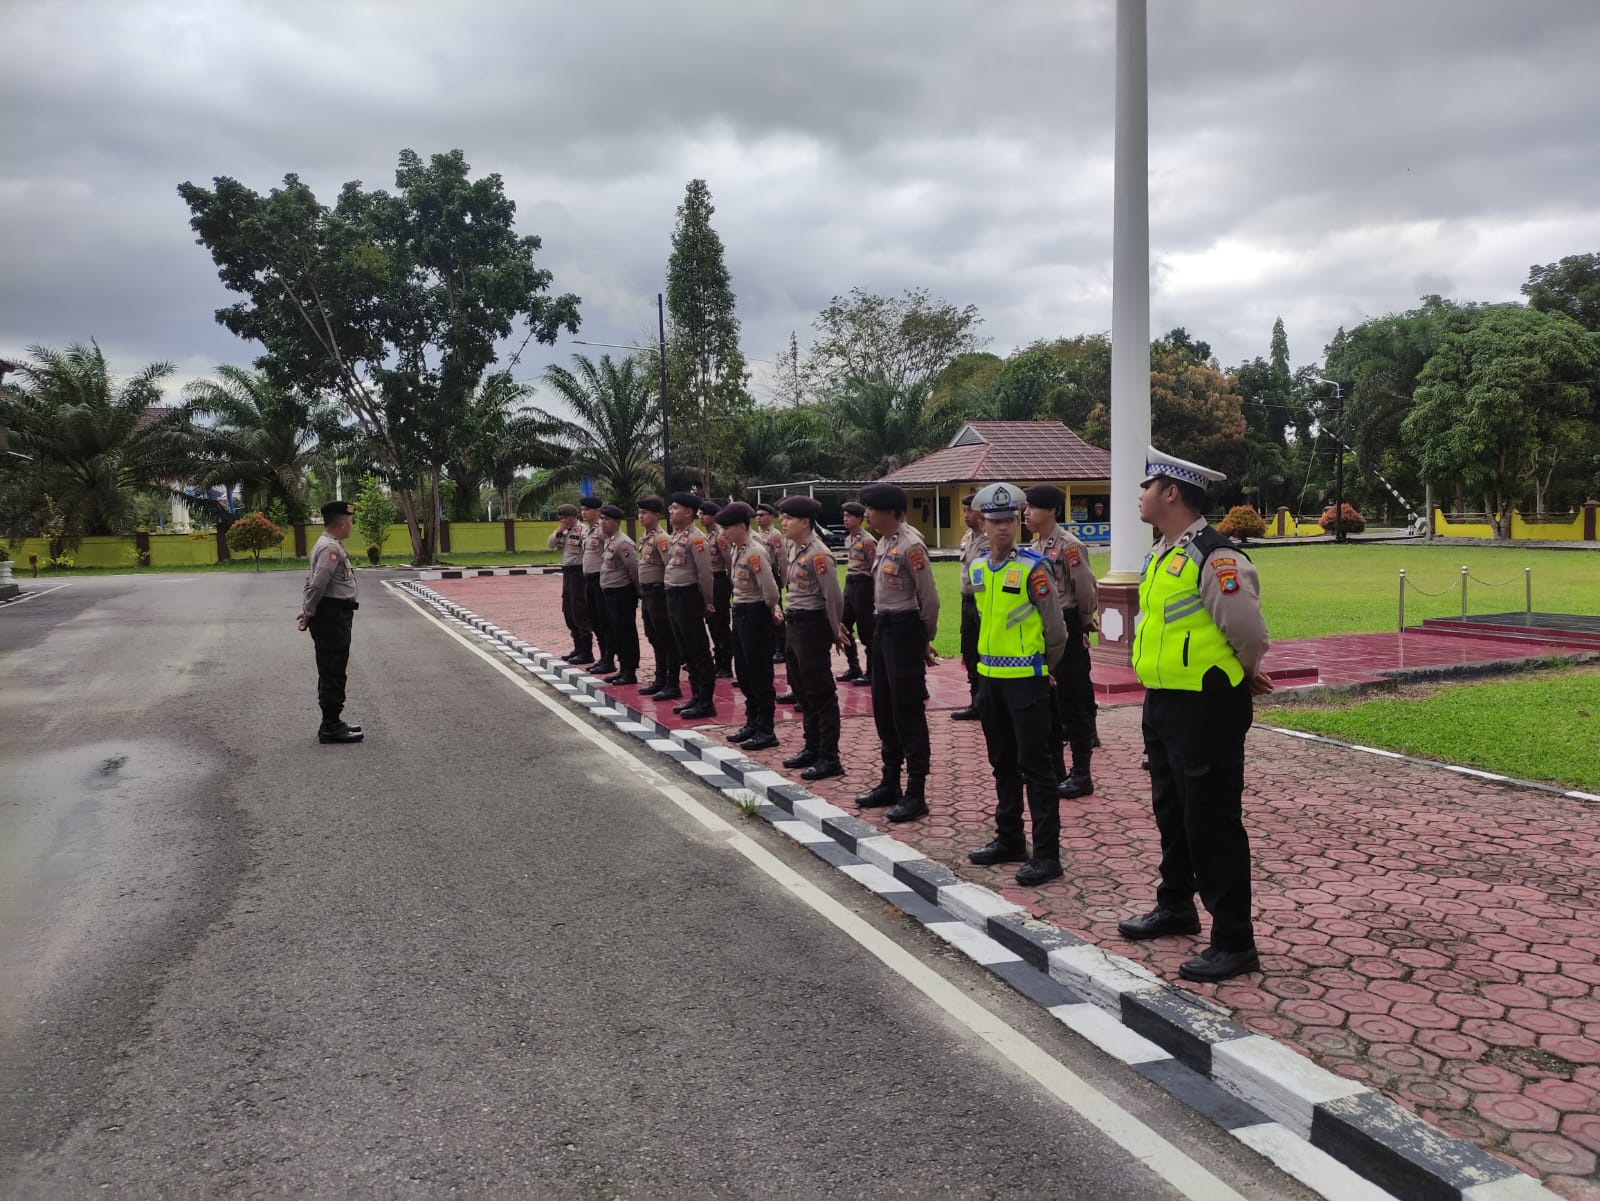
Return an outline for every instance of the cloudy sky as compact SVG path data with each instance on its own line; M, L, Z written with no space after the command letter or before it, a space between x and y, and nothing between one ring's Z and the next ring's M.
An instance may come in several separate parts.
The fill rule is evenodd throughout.
M0 64L0 357L96 337L123 374L159 358L176 362L180 382L257 353L213 323L212 311L229 300L204 249L194 244L175 185L228 174L264 192L294 170L328 202L346 179L391 188L398 150L464 150L475 174L500 173L559 290L581 295L584 339L625 343L652 336L676 206L690 177L708 180L738 299L746 352L760 373L833 295L857 286L889 295L915 285L981 311L991 350L1003 354L1034 339L1110 329L1114 0L564 0L560 3L454 0L189 1L5 0ZM1295 365L1317 360L1332 331L1436 292L1467 300L1515 299L1530 265L1600 248L1600 2L1573 0L1150 0L1152 329L1184 325L1229 364L1264 352L1274 316L1285 318ZM583 349L564 344L525 356L519 376Z

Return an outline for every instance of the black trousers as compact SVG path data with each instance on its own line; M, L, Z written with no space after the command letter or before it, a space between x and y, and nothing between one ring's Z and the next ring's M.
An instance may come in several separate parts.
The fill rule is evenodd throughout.
M925 776L929 773L931 756L926 715L926 636L920 612L877 613L871 657L872 697L875 725L880 740L883 768L898 773L903 762L910 776Z
M726 572L713 572L713 612L705 618L713 647L716 670L728 670L733 664L733 643L730 622L732 593L731 576Z
M980 619L975 596L963 594L961 598L960 621L960 652L969 685L969 691L973 704L977 703L980 680L978 673Z
M638 594L631 584L621 588L602 589L605 607L607 635L617 662L624 674L636 673L640 657L640 646L637 622Z
M1064 614L1068 634L1066 648L1056 668L1057 686L1056 690L1062 738L1071 749L1074 766L1087 770L1093 734L1093 718L1096 707L1091 676L1091 660L1084 638L1084 625L1076 609Z
M1051 689L1048 677L994 678L983 676L979 681L978 707L996 788L995 826L999 840L1014 845L1025 845L1022 815L1025 791L1033 834L1033 859L1060 860L1060 826L1058 790L1051 752Z
M836 685L832 673L831 652L836 632L830 629L826 612L822 610L790 610L785 618L788 629L788 654L791 664L789 684L803 707L805 746L828 758L838 758L840 715Z
M674 686L678 684L681 667L681 658L671 629L665 586L661 584L642 584L641 589L641 607L645 634L652 648L656 663L656 679Z
M745 711L748 724L771 732L774 724L776 693L772 660L774 627L771 612L762 601L734 604L732 611L732 629L735 670L745 698Z
M586 609L589 620L598 647L600 658L605 659L612 654L613 649L610 643L603 593L599 582L600 578L599 573L584 573Z
M715 687L715 670L707 633L704 598L697 584L667 587L667 604L672 632L678 648L679 659L685 666L693 695L710 699Z
M874 631L874 584L871 576L857 573L846 573L843 593L842 625L853 637L846 649L848 666L854 671L859 668L854 641L858 636L862 644L869 669L871 661L871 647Z
M1197 692L1151 689L1145 694L1142 728L1150 769L1153 809L1162 849L1157 904L1175 910L1191 909L1196 891L1212 917L1211 944L1228 952L1253 947L1249 841L1242 819L1245 738L1253 718L1253 703L1247 680L1232 688L1224 685Z
M317 697L324 724L332 725L340 721L346 697L347 669L351 640L355 602L340 602L325 597L319 603L316 611L308 620L308 629L312 638L318 675Z
M592 634L589 620L585 580L581 564L563 565L562 572L562 612L565 623L574 640L574 649L587 651L591 650Z

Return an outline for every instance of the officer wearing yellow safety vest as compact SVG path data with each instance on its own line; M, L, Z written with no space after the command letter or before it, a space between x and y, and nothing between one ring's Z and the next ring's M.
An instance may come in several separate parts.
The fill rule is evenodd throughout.
M982 515L989 553L964 567L979 619L977 661L979 714L996 785L995 836L986 846L968 853L970 862L979 865L1025 861L1014 877L1019 885L1032 886L1061 876L1058 782L1052 759L1052 670L1063 654L1068 638L1051 564L1039 552L1016 545L1023 490L1012 484L996 482L972 497L972 508ZM1033 852L1030 858L1021 819L1025 789L1033 835Z
M1134 669L1146 691L1142 724L1161 850L1160 882L1153 911L1118 924L1123 936L1133 940L1200 932L1195 891L1213 918L1209 948L1180 965L1180 976L1197 982L1215 982L1261 969L1252 927L1249 843L1242 819L1245 738L1253 718L1253 697L1273 690L1260 666L1270 643L1261 610L1257 575L1247 556L1203 519L1206 484L1226 479L1221 473L1150 448L1139 501L1139 516L1163 535L1147 556L1140 588L1140 614L1133 647Z

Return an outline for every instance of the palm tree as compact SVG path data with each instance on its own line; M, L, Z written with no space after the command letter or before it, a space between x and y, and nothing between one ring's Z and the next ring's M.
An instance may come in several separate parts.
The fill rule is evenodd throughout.
M926 381L900 384L881 374L851 378L830 401L844 429L845 469L877 477L887 473L948 440L960 415L954 408L940 408L931 403L931 385Z
M207 460L193 482L202 489L240 484L246 508L265 510L275 499L282 501L293 523L306 520L308 472L316 466L327 467L331 452L344 437L332 402L279 387L262 372L221 365L216 371L221 380L197 380L184 389L192 413L213 419L199 434Z
M573 356L573 370L555 364L545 370L544 380L576 415L576 422L558 418L541 409L532 409L529 415L538 419L547 438L562 447L567 458L554 469L554 477L561 483L592 477L602 494L631 514L639 496L660 482L661 413L656 390L654 362L634 357L615 364L609 355L601 355L598 364L581 354Z
M503 371L487 376L469 399L462 423L451 439L457 445L446 471L456 485L456 502L452 520L475 521L480 487L489 483L499 495L503 512L510 513L512 488L518 471L526 467L554 465L564 454L549 441L548 423L528 410L512 407L530 396L532 389Z
M169 362L152 363L125 382L113 376L97 343L73 343L64 353L36 345L27 350L33 361L19 368L27 386L3 396L0 415L11 428L13 449L32 458L22 487L11 490L12 498L53 496L65 514L67 540L126 532L135 520L134 501L141 494L169 497L174 491L173 481L184 479L193 472L197 440L186 407L164 407L160 383L175 370Z

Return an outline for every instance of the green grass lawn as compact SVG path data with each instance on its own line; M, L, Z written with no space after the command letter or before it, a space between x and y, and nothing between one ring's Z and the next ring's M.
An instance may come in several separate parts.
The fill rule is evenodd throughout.
M1411 689L1416 695L1378 699L1335 708L1258 708L1257 720L1267 725L1280 725L1354 743L1471 766L1520 778L1552 782L1587 791L1600 790L1600 668L1553 669L1505 681Z
M140 568L132 566L74 568L63 571L40 570L38 579L41 583L47 580L65 581L75 577L90 576L254 571L256 565L247 555L225 563L163 566ZM537 551L446 554L438 566L470 567L508 565L552 564L558 561L558 552L541 548ZM260 567L262 571L306 571L309 559L268 553L261 556ZM384 556L383 565L391 567L410 568L410 556L402 554ZM15 582L24 583L32 579L25 565L14 567ZM364 554L352 549L352 558L359 568L367 565Z

